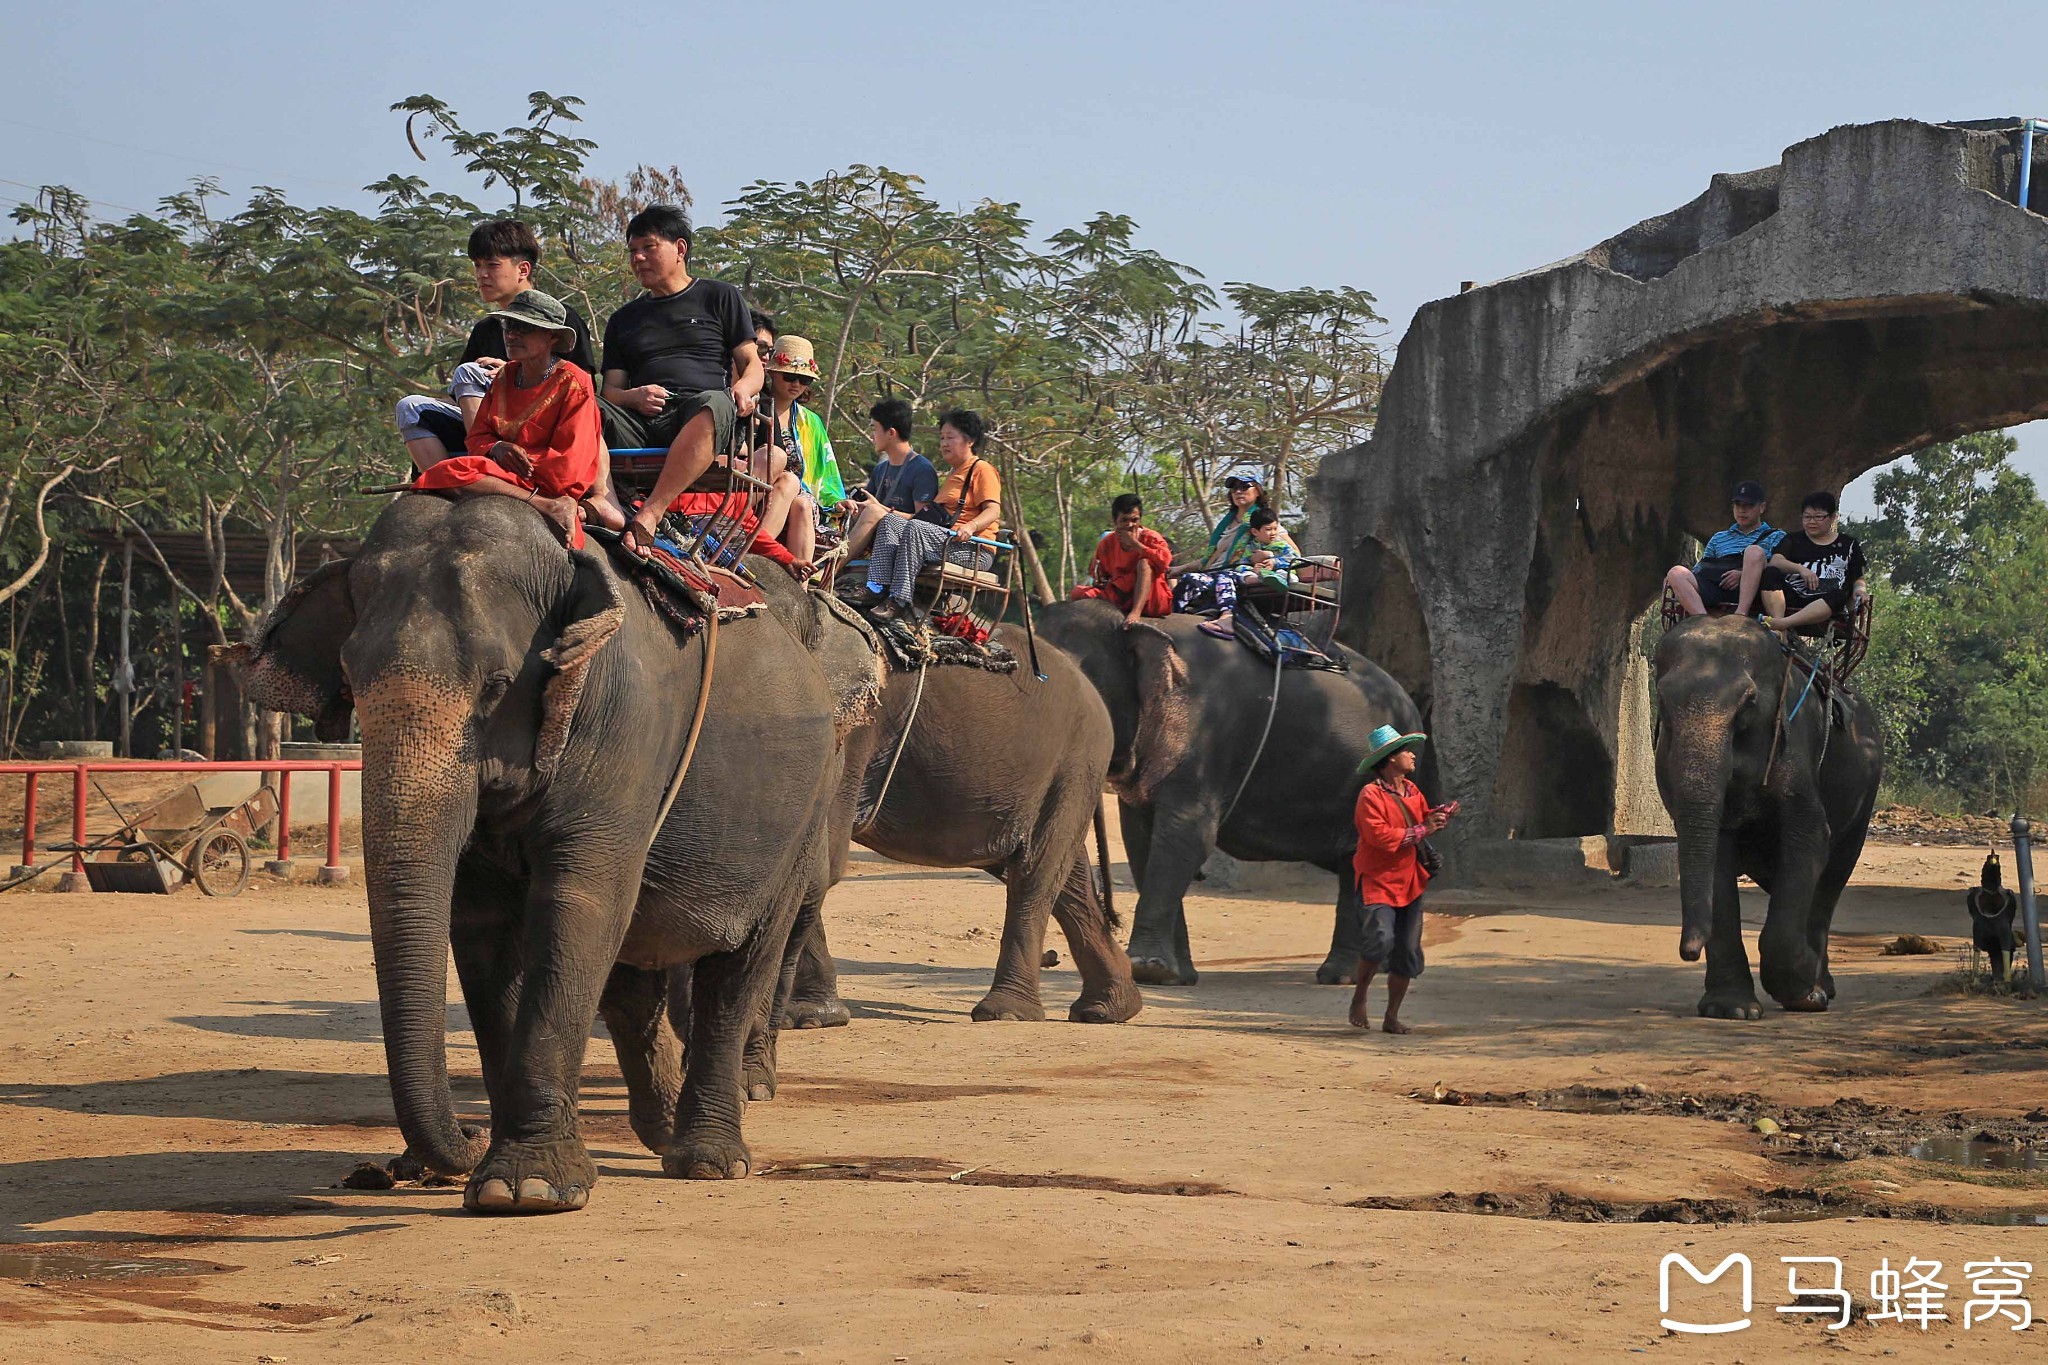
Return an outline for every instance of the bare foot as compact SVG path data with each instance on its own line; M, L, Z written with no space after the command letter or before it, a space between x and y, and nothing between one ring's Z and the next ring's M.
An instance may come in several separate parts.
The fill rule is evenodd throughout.
M1372 1020L1368 1009L1364 990L1362 986L1355 991L1349 1008L1348 1021L1351 1027L1361 1029L1370 1029Z
M601 492L594 491L584 499L583 505L594 523L615 532L623 529L625 522L624 512Z
M1403 1035L1412 1033L1413 1029L1400 1021L1396 1016L1389 1015L1382 1021L1382 1028L1385 1033L1396 1035Z
M565 544L572 543L578 523L578 507L575 501L567 497L555 498L537 498L531 500L536 510L540 511Z

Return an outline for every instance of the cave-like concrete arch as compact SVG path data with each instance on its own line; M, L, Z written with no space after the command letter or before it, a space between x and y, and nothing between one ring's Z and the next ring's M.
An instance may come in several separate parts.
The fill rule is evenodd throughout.
M1326 458L1308 493L1311 529L1323 547L1350 555L1344 625L1353 644L1388 652L1371 614L1391 602L1416 601L1427 624L1425 681L1444 788L1466 801L1466 836L1598 834L1610 828L1617 766L1629 761L1618 733L1631 629L1685 542L1727 524L1727 493L1739 477L1763 479L1779 525L1806 490L1832 488L1929 442L2048 416L2048 185L2048 138L2036 139L2031 212L2014 203L2019 177L2019 120L1937 125L1908 121L1841 127L1787 149L1778 167L1714 178L1703 196L1568 260L1425 305L1402 342L1371 441Z

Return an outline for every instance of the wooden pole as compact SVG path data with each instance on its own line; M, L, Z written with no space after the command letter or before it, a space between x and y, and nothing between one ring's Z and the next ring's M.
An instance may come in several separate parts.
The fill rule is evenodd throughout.
M119 755L124 758L131 758L132 698L134 683L131 646L133 540L124 537L121 592L119 657L116 687L120 702L119 733Z

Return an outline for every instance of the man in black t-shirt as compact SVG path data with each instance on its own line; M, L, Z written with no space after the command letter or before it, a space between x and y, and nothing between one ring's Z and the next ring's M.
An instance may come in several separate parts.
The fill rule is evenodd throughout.
M1767 561L1764 597L1766 607L1765 624L1775 631L1818 631L1834 617L1848 613L1857 598L1867 592L1867 565L1861 545L1852 537L1839 533L1836 496L1824 490L1808 494L1802 504L1800 532L1784 535Z
M396 421L417 469L424 471L464 446L467 430L486 391L507 358L501 323L489 316L474 324L444 399L414 394L398 401ZM514 219L501 219L482 223L469 235L468 250L479 295L486 304L501 309L532 286L541 246L528 226ZM588 326L573 308L567 310L568 320L576 334L576 345L567 358L595 377L596 372Z
M601 403L606 441L614 448L667 446L669 453L654 488L626 528L628 545L644 555L662 514L709 468L715 454L730 452L738 419L753 414L764 377L749 308L736 288L723 282L692 277L686 267L692 227L680 208L658 204L637 214L626 226L629 263L646 293L617 310L605 329Z

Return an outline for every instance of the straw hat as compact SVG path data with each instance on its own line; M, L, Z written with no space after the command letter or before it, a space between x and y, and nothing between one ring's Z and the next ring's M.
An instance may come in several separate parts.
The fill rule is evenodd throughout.
M812 343L806 338L796 335L785 335L778 338L764 365L768 371L797 375L815 380L820 378Z
M1420 733L1403 734L1392 724L1378 726L1370 735L1369 742L1373 747L1359 767L1359 771L1366 772L1374 769L1400 750L1418 747L1426 742L1427 736Z
M552 296L537 290L524 290L502 308L486 317L557 333L552 348L556 354L566 354L573 350L577 339L575 329L569 324L566 306Z

